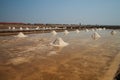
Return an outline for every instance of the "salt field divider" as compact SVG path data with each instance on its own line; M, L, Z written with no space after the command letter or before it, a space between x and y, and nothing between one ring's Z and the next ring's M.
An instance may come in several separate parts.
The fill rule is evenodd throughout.
M105 74L103 78L103 79L100 80L114 80L115 75L116 77L116 72L118 71L120 63L120 52L117 53L119 54L117 54L109 68L109 69Z
M24 30L16 29L12 30L14 29L0 29L0 36L9 35L14 35L18 33L19 32L23 32L28 34L31 33L45 33L50 32L54 30L57 32L61 32L67 29L28 29L30 30L22 29ZM68 30L71 31L76 30L74 29L70 30L72 29Z

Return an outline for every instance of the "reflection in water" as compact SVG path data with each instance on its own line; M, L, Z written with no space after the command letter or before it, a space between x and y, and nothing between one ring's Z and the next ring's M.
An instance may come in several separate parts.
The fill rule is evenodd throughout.
M120 33L117 34L113 36L109 35L111 34L108 32L112 30L99 30L98 33L102 36L101 39L96 40L92 40L91 37L92 31L87 32L83 31L80 31L80 34L77 34L73 31L70 32L69 35L63 36L64 32L61 32L56 35L63 38L62 39L66 42L70 44L69 45L64 47L58 47L52 46L51 47L50 42L57 38L55 37L50 37L53 36L49 33L39 34L31 34L26 38L18 38L11 36L0 37L0 48L0 80L102 80L102 79L112 63L117 54L120 52L120 36L119 38Z
M48 53L48 56L54 55L58 55L63 48L63 47L54 46L54 49Z

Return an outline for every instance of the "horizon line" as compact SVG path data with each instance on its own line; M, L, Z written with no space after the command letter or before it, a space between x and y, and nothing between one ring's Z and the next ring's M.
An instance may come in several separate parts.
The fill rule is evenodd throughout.
M39 23L38 22L36 23L24 22L0 22L0 24L69 24L70 26L70 23L41 23L43 22ZM117 25L113 24L114 25L108 24L85 24L77 23L79 24L75 23L71 23L72 26L72 24L77 25L98 25L96 26L102 25L115 26L120 26L120 25L119 25L115 24Z

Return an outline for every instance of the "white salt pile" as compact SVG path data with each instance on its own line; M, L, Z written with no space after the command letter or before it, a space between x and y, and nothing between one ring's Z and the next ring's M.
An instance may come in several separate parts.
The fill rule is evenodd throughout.
M103 30L101 29L103 28L98 28L99 31Z
M95 29L92 29L92 31L95 31Z
M103 29L104 30L106 30L105 26Z
M113 35L117 33L117 32L113 30L114 31L111 31L112 36Z
M23 30L22 26L21 28L20 26L20 30Z
M101 36L96 32L94 32L91 37L95 40L99 39Z
M21 32L15 37L28 37L25 35Z
M11 27L8 27L8 29L11 29Z
M37 30L40 28L38 27L34 28Z
M26 30L29 30L28 26L27 28L26 26Z
M60 38L56 38L52 43L49 43L53 46L59 47L63 47L68 45L69 44L65 42L61 39L63 38L58 37Z
M77 33L81 32L77 29L76 32Z
M87 32L89 32L89 30L87 29L84 30Z
M15 27L12 27L13 30L15 30Z
M64 32L65 36L66 35L69 33L66 29Z
M54 35L57 35L57 32L53 30L51 33Z

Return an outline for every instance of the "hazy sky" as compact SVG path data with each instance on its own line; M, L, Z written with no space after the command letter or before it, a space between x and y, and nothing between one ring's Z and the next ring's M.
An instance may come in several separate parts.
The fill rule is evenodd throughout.
M74 24L72 23L79 24L80 22L83 24L95 24L112 25L120 25L120 0L0 0L0 22L19 22L36 23L65 23Z

